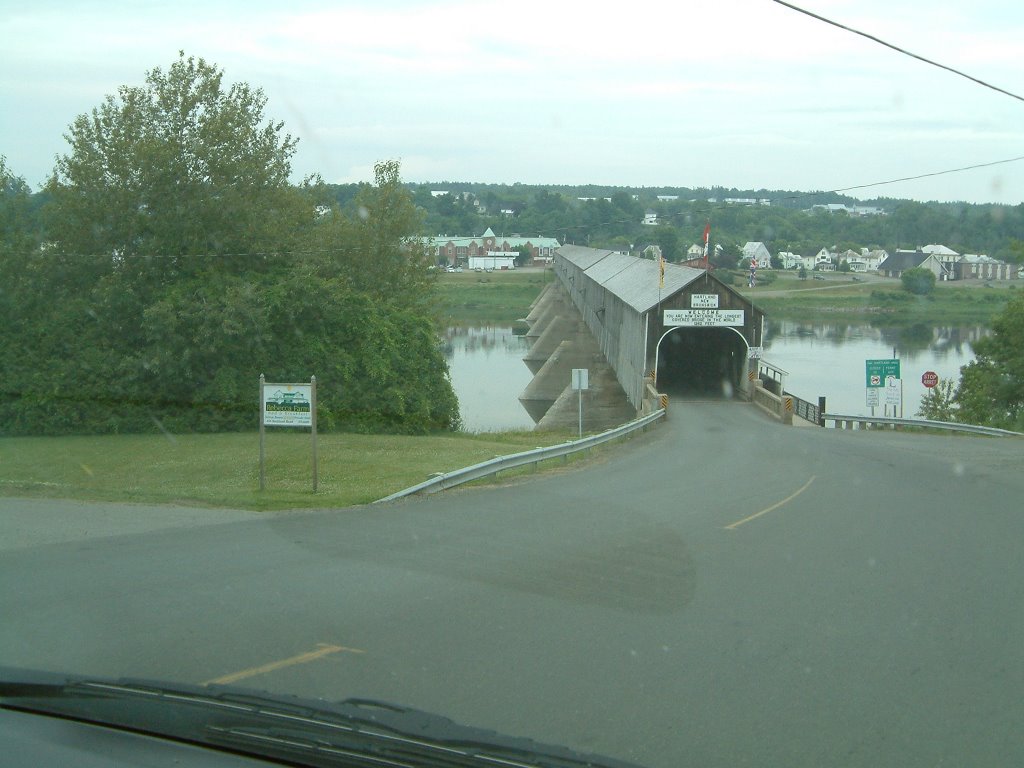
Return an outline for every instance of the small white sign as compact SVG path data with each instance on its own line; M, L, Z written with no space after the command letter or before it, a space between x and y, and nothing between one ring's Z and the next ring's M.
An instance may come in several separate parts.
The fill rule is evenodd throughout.
M748 350L748 359L761 359L763 356L763 347L759 346L751 346Z
M719 306L719 298L718 294L691 294L691 308L704 309L717 309Z
M589 389L589 369L572 369L572 391L583 391Z
M876 387L870 387L865 389L866 395L866 405L870 407L877 407L880 403L879 393L880 389Z
M901 384L900 379L894 376L888 376L886 379L885 396L886 404L896 406L901 405L902 394L901 389Z
M277 383L266 382L263 387L263 401L261 405L264 425L271 426L312 427L311 384Z
M663 321L665 326L705 327L742 326L744 322L744 310L706 309L684 309L682 310L665 310Z

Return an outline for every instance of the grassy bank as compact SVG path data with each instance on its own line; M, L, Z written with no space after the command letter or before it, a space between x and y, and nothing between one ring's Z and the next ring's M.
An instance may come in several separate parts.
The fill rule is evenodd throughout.
M448 325L458 325L512 323L523 317L546 283L554 279L552 270L521 269L512 271L443 273L439 276L438 286L442 301L443 314L442 323Z
M563 434L519 432L478 435L446 435L419 437L335 434L319 435L319 488L315 496L311 489L311 446L309 434L269 431L266 444L266 491L259 492L258 433L168 436L157 435L90 436L0 439L0 496L42 497L131 502L175 503L261 510L296 508L343 507L367 503L428 479L432 473L451 471L502 455L563 442L572 436Z
M738 289L771 317L810 321L831 321L838 317L890 324L932 322L937 324L955 322L987 324L1021 288L1013 281L1006 281L988 286L982 283L939 283L930 296L915 296L903 290L898 280L870 278L855 283L849 276L830 276L824 280L803 280L785 274L768 285Z

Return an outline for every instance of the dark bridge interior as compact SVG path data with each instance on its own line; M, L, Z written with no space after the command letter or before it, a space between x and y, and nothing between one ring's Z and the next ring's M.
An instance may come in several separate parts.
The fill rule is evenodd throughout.
M658 355L657 384L659 391L679 397L712 397L731 398L740 389L741 377L745 374L747 358L747 347L740 335L729 328L708 327L696 328L682 327L673 330L661 342Z

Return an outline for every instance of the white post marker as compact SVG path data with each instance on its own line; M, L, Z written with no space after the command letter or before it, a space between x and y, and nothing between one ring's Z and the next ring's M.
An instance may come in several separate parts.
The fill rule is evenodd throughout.
M582 393L589 388L589 369L572 369L571 379L572 389L578 392L578 411L579 437L582 438L583 429L582 428Z
M312 448L312 478L313 492L318 491L318 468L316 410L316 377L312 375L309 383L268 383L261 373L259 391L260 415L259 433L260 437L260 490L265 490L265 426L294 427L310 427Z

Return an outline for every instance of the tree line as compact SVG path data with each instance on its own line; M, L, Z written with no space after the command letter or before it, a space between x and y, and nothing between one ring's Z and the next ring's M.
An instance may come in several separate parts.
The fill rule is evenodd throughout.
M704 227L710 222L712 242L716 244L722 267L735 267L746 241L764 242L773 255L781 251L805 253L836 245L842 251L861 248L908 249L939 242L961 253L983 253L1002 260L1024 262L1024 205L1011 206L961 203L927 203L891 198L862 201L836 193L805 193L781 190L742 190L721 188L578 186L503 185L454 182L409 184L416 206L423 212L426 234L477 235L489 227L496 233L557 237L558 241L603 248L641 250L648 245L658 245L669 261L682 261L690 244L702 243ZM831 203L880 208L885 215L858 216L812 208ZM329 187L339 201L354 195L355 185L337 185ZM766 201L770 204L744 205L724 202L734 198ZM657 214L658 227L641 224L648 211Z
M183 54L166 70L157 68L147 73L144 87L124 87L69 125L68 144L43 192L36 195L0 161L4 195L0 204L0 431L3 435L242 430L257 426L257 379L262 372L270 382L318 379L319 422L324 429L417 433L458 427L458 407L437 337L435 296L428 257L416 243L423 223L394 161L377 164L374 183L359 185L346 206L336 202L316 177L297 185L288 182L297 141L264 115L265 96L246 84L227 84L217 66Z

